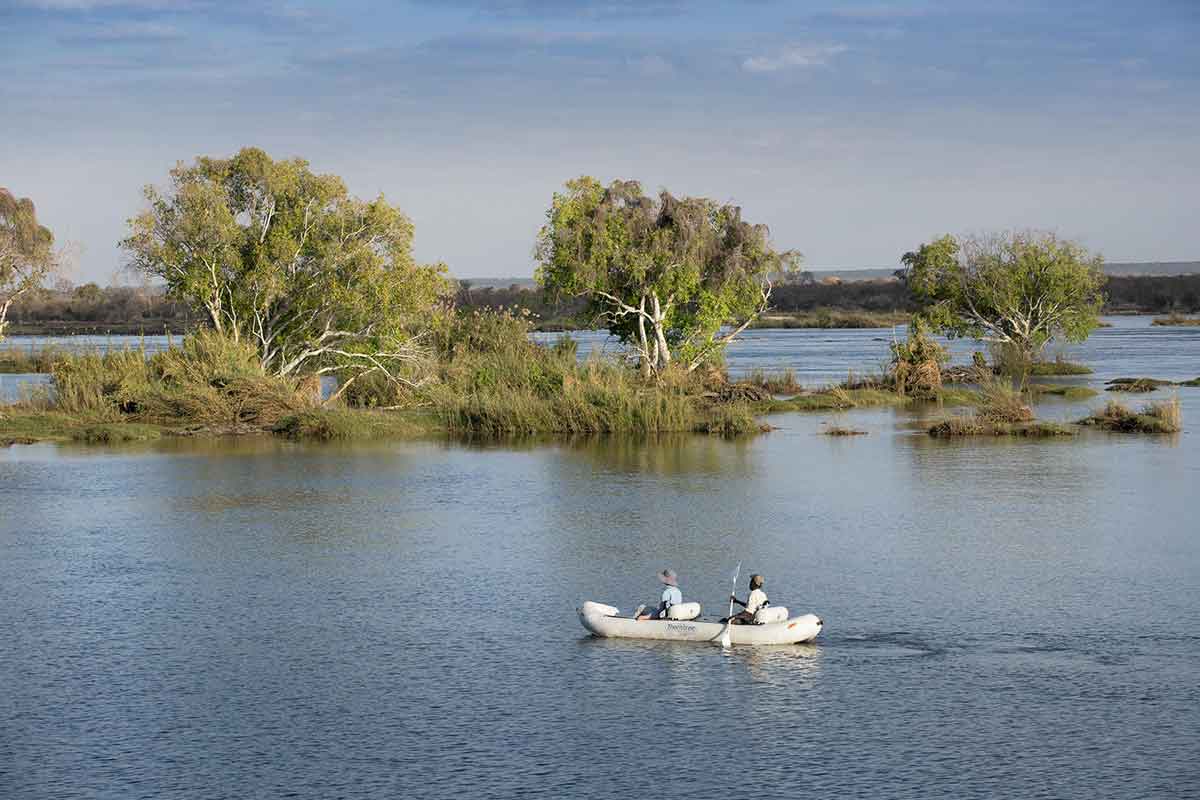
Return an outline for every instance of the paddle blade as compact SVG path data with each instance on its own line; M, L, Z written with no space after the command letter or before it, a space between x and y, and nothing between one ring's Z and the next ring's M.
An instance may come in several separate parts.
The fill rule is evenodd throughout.
M731 643L730 626L727 624L721 635L720 642L723 649L727 649L731 647Z

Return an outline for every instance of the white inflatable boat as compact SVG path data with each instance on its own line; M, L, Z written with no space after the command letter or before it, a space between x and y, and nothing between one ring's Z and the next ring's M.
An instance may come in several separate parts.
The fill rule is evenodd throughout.
M727 626L720 622L695 619L668 619L640 620L619 616L617 608L588 601L578 611L582 625L595 636L609 638L625 638L718 643ZM731 644L737 645L781 645L808 642L816 638L823 628L823 621L813 613L788 618L784 608L776 607L771 610L785 612L781 621L729 626ZM683 604L696 607L698 617L698 604Z

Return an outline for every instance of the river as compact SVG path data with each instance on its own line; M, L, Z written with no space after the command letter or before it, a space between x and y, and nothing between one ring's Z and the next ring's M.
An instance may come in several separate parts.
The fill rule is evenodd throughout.
M172 440L115 448L37 445L0 449L0 798L841 797L1180 797L1200 794L1200 548L1194 496L1200 484L1200 389L1179 389L1187 431L1167 438L1089 432L1072 440L937 441L915 430L928 413L886 409L774 416L772 433L736 442L702 436L476 443L454 441L296 444L270 439ZM586 636L573 611L586 598L629 607L656 597L655 571L672 566L686 597L722 614L732 568L763 573L772 602L822 615L827 629L813 645L761 649L599 640ZM760 331L729 356L731 369L794 367L807 383L874 368L887 352L879 331ZM1200 330L1150 329L1143 318L1105 329L1070 354L1095 366L1092 386L1122 374L1184 379L1200 375ZM1037 409L1042 417L1071 419L1089 404L1049 402ZM869 435L839 439L818 434L829 421L848 421Z

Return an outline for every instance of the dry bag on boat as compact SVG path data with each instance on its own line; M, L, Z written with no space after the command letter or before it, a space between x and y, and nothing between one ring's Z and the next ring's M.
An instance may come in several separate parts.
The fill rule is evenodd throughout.
M781 606L770 606L759 609L755 614L754 619L754 624L768 624L772 623L783 622L788 619L788 608Z
M695 619L701 615L701 607L700 603L694 602L689 602L672 605L667 611L666 615L668 619L685 621Z
M615 607L608 605L591 601L585 601L580 610L583 615L615 616L619 616L619 609Z

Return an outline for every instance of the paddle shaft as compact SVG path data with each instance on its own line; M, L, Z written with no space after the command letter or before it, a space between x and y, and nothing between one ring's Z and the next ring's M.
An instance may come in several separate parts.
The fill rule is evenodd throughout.
M728 616L732 618L733 612L733 606L734 604L733 597L736 591L736 586L737 580L740 574L740 570L741 562L738 562L731 588L731 597L729 605L729 612Z

